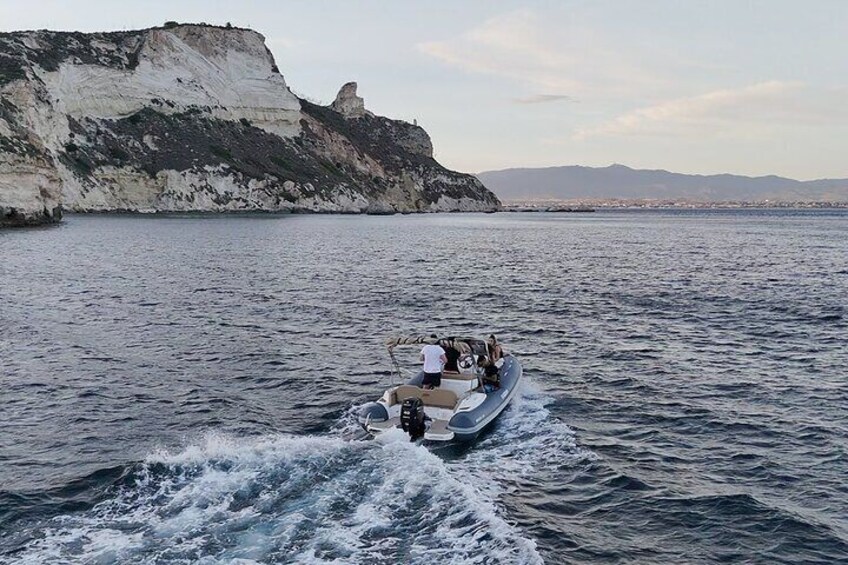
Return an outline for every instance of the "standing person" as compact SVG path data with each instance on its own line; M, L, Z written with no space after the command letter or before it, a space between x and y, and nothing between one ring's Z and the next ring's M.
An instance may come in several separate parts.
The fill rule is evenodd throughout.
M438 339L436 335L429 336L434 340L434 344L429 344L424 346L421 351L420 359L423 363L424 375L421 388L432 389L441 385L442 368L447 361L446 352L438 343Z

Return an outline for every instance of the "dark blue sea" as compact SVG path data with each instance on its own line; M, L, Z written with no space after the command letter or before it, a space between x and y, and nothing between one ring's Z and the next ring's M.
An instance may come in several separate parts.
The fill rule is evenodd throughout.
M142 217L138 216L71 216L59 227L0 231L0 563L7 564L311 564L562 564L848 563L848 211L729 210L721 211L627 211L586 214L504 213L491 215ZM355 422L356 407L379 396L389 381L391 367L382 342L389 335L431 333L446 335L496 335L526 368L522 392L490 430L473 445L424 446L396 437L365 440ZM412 369L417 351L401 358Z

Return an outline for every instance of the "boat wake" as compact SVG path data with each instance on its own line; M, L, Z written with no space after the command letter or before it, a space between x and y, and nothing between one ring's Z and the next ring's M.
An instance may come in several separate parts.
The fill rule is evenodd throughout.
M552 401L551 397L539 388L533 380L525 377L521 390L495 424L464 457L449 464L459 472L487 479L480 483L489 495L496 497L519 489L538 476L559 477L559 481L564 483L566 475L578 469L581 463L596 460L597 455L577 444L574 432L563 422L553 417L547 407Z
M446 455L411 442L403 432L383 434L377 442L352 439L352 411L329 436L274 435L249 438L212 434L178 452L158 451L137 465L115 486L113 495L86 512L57 516L39 525L36 538L12 554L0 555L0 562L31 563L125 562L142 563L346 563L543 563L535 541L507 518L498 497L510 477L532 472L537 465L563 465L591 456L575 446L573 433L564 425L549 419L538 392L530 384L480 444L459 455Z

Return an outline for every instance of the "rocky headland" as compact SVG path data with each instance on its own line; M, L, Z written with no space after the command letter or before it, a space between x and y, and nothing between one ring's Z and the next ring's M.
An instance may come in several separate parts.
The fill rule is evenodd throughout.
M501 207L497 197L473 176L447 170L434 160L431 138L420 126L371 114L357 93L356 83L344 84L332 105L322 107L293 95L260 34L249 29L169 23L163 27L137 31L89 34L43 31L0 33L0 226L58 221L63 211L202 212L264 211L371 213L463 211L492 211Z

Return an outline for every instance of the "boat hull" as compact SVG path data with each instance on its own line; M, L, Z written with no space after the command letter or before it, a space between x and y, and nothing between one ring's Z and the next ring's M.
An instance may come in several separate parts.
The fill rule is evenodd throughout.
M361 407L358 417L360 425L365 425L370 422L383 422L389 419L389 414L384 404L377 402L370 402Z
M502 413L517 393L523 374L522 366L514 356L507 355L500 370L500 388L487 394L485 400L468 410L460 410L452 415L445 426L443 420L439 425L439 430L426 433L424 438L436 441L445 441L454 440L464 442L472 441ZM360 424L370 433L375 434L400 424L396 414L391 415L384 398L379 401L367 403L360 409L358 419ZM423 376L423 371L405 383L412 386L421 387Z
M504 358L504 364L500 371L500 388L487 394L486 400L472 410L464 411L455 414L449 421L447 429L453 432L454 438L459 441L472 441L501 414L515 396L519 387L520 382L523 377L523 370L517 359L509 355Z

